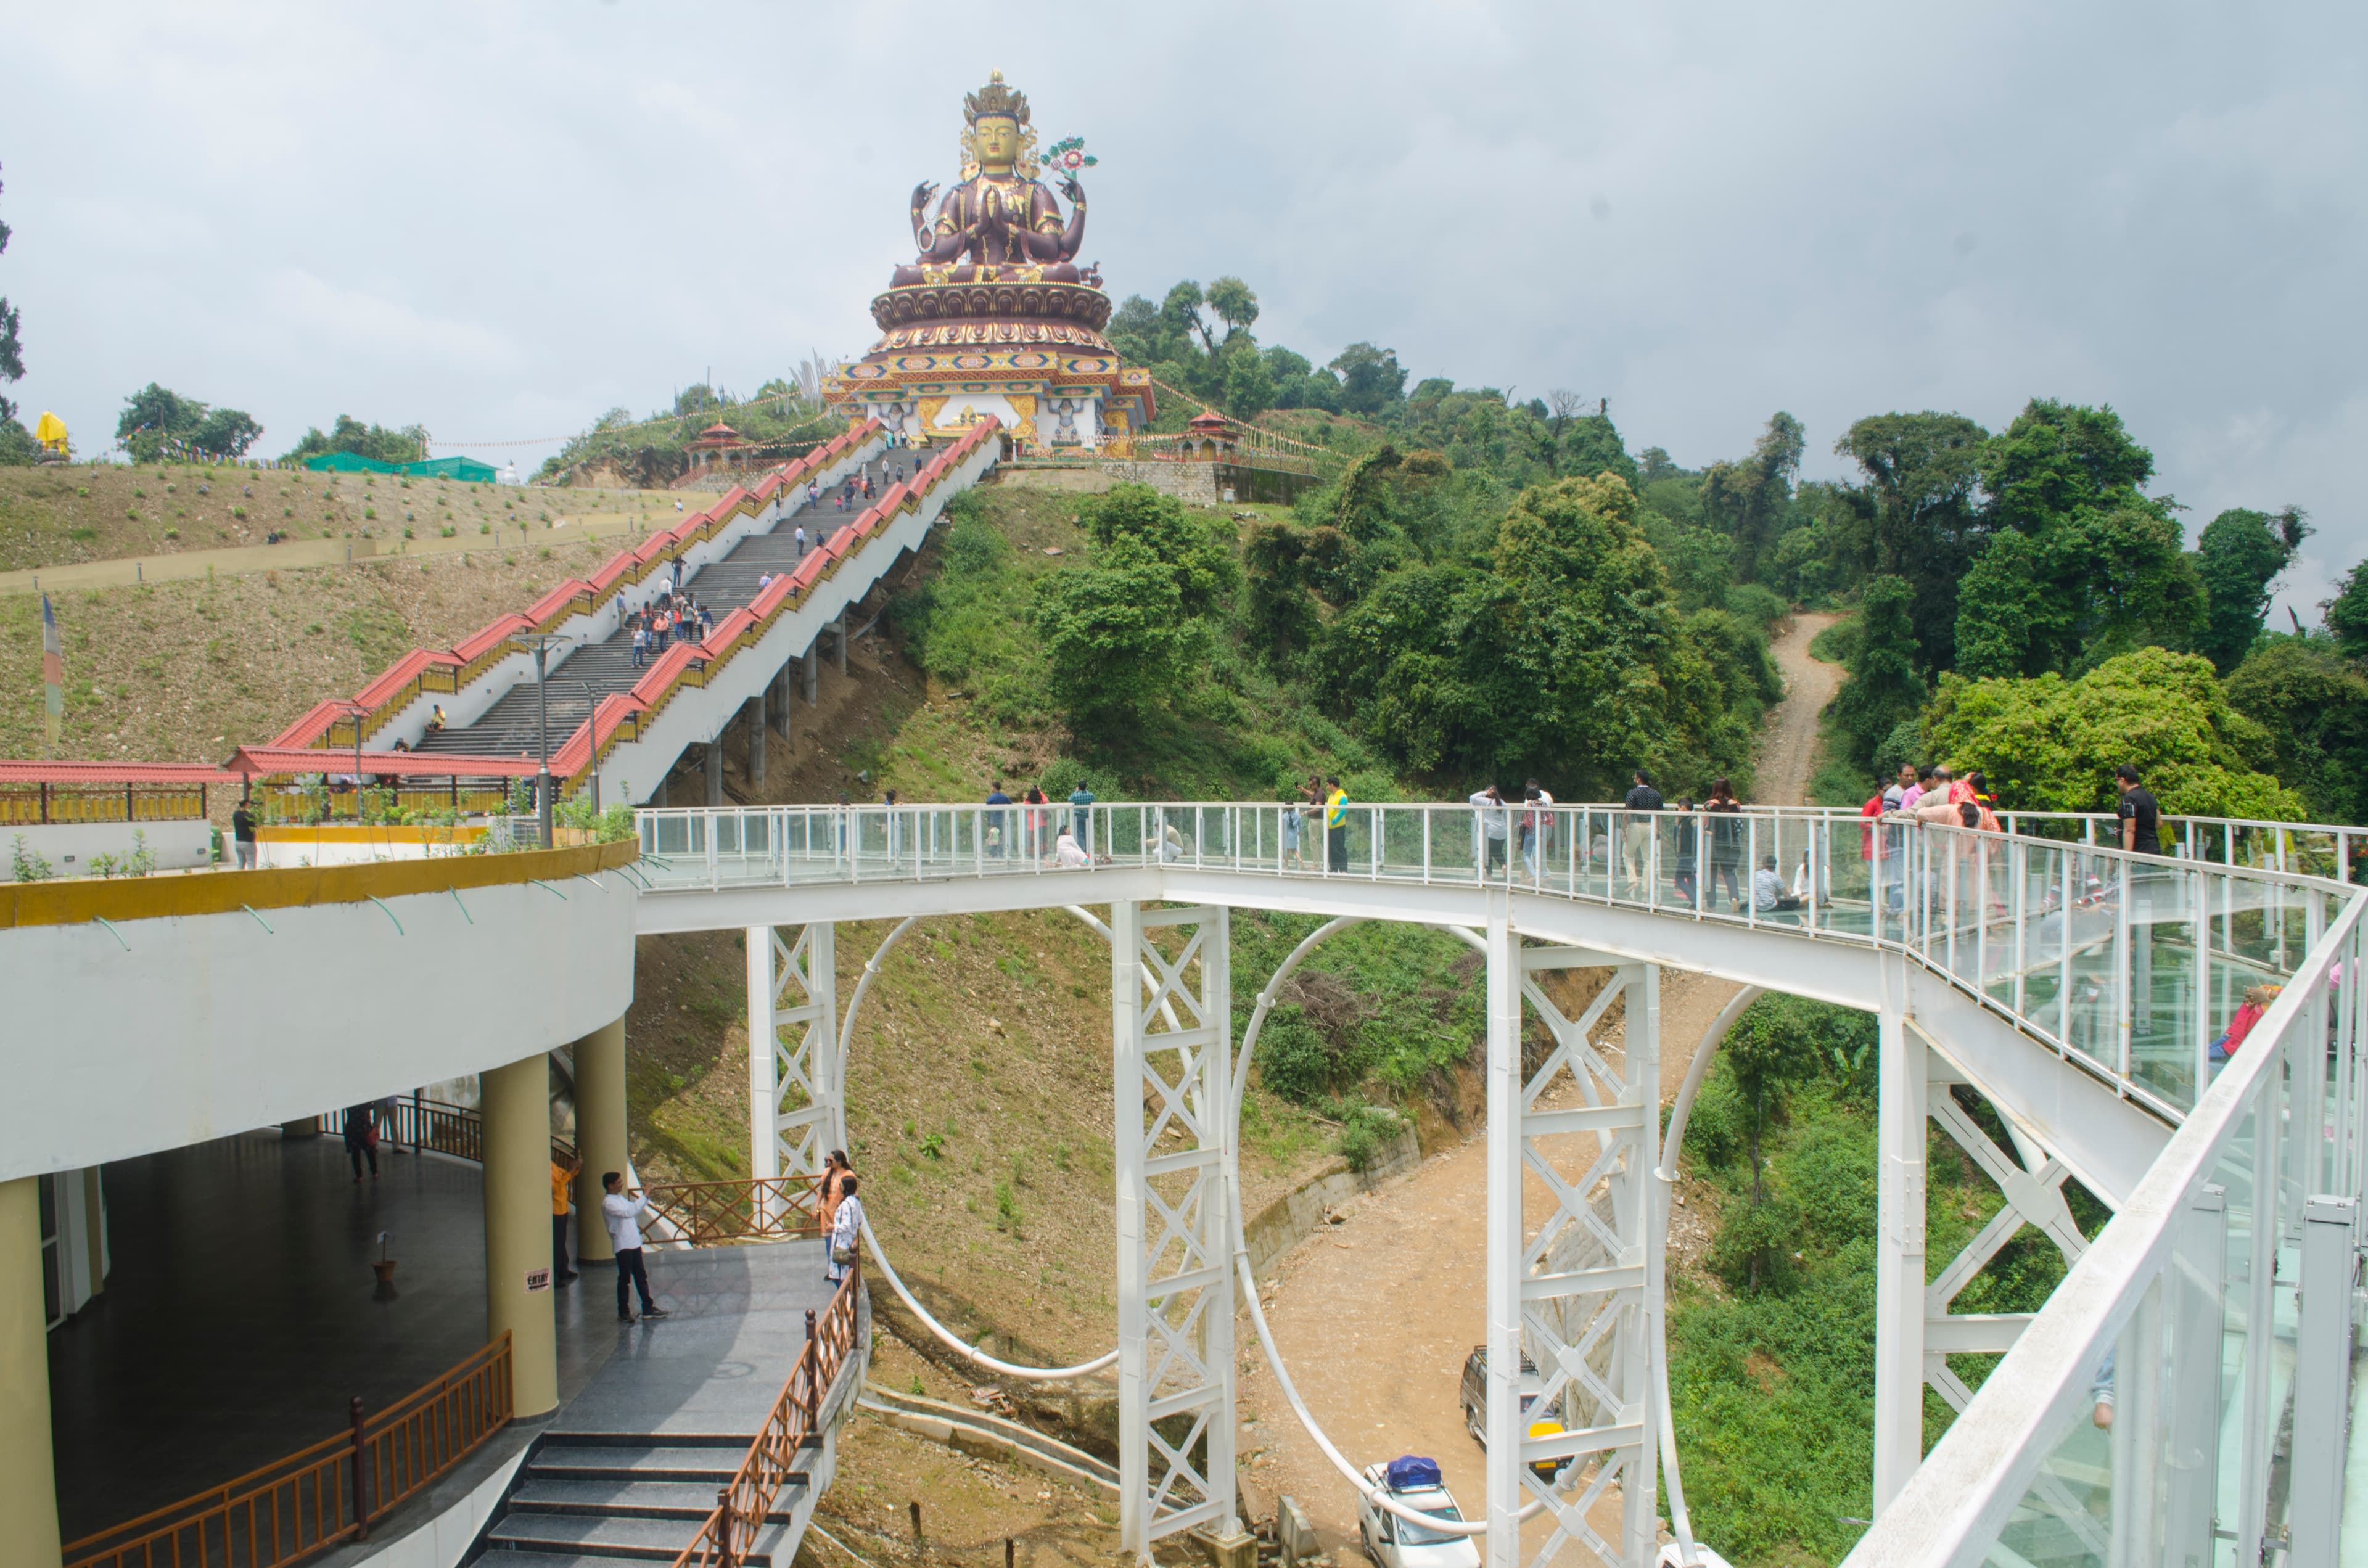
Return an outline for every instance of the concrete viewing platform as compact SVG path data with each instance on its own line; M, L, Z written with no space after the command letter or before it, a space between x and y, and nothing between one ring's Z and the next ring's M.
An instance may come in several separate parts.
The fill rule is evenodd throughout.
M49 1339L60 1522L69 1540L223 1483L346 1428L350 1398L378 1410L447 1370L486 1342L485 1248L481 1172L472 1164L380 1146L380 1177L355 1185L340 1142L257 1131L105 1166L111 1266L102 1292ZM828 1303L819 1241L697 1251L649 1251L651 1287L671 1316L628 1328L614 1316L614 1274L602 1263L554 1295L561 1407L549 1423L520 1423L488 1447L515 1453L534 1432L755 1435L803 1344L805 1313ZM380 1232L397 1264L393 1301L374 1299ZM372 1533L380 1543L404 1533L401 1514Z

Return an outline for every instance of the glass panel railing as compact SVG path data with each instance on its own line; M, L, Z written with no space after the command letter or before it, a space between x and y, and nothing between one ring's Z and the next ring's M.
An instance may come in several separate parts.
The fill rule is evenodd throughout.
M1350 804L1336 812L1285 803L798 806L640 812L644 876L655 889L972 877L1057 869L1063 829L1095 866L1165 864L1273 875L1497 887L1837 940L1902 947L2025 1028L2170 1116L2194 1104L2210 1045L2252 986L2291 973L2336 907L2335 889L2276 871L2318 857L2332 869L2348 852L2347 830L2198 823L2168 835L2174 856L2133 858L2112 849L2112 818L2021 816L2013 833L1978 833L1823 809L1633 812L1619 805Z

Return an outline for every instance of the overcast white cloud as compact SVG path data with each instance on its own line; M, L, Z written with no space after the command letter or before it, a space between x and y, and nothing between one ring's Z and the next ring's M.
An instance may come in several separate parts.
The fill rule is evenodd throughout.
M2368 13L2356 6L1752 6L1224 5L1104 11L1089 28L1040 11L915 5L819 8L626 2L530 6L52 6L13 17L0 72L0 212L16 229L0 287L24 312L28 409L55 408L86 448L103 443L123 396L150 380L255 413L275 451L341 411L467 442L560 437L617 403L644 410L706 373L746 391L810 352L859 353L870 341L867 302L907 249L905 193L951 173L962 96L996 65L1030 95L1043 135L1083 134L1099 155L1087 249L1120 293L1238 272L1261 294L1260 336L1322 358L1358 338L1391 345L1418 377L1606 396L1633 449L1657 443L1689 464L1740 452L1777 407L1807 423L1815 472L1852 417L1898 407L1953 409L1999 426L2032 394L2112 403L2124 413L2197 527L2226 505L2304 505L2319 528L2285 596L2307 608L2368 546L2368 518L2347 480L2368 433L2361 258L2368 176Z

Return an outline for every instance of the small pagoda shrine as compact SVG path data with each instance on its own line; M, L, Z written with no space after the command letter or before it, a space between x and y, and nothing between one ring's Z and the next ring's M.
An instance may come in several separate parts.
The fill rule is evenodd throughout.
M1112 312L1096 267L1076 266L1087 204L1076 173L1083 161L1071 143L1057 144L1068 211L1038 179L1042 171L1027 97L1006 85L998 70L981 91L966 96L961 181L930 210L933 183L915 187L910 212L918 254L871 303L882 335L868 353L825 383L825 403L853 417L872 416L918 440L951 440L989 415L1024 449L1125 454L1156 412L1149 371L1126 367L1102 333Z
M720 421L700 431L698 437L686 444L685 449L694 472L702 472L717 467L738 467L744 463L754 444L731 426Z

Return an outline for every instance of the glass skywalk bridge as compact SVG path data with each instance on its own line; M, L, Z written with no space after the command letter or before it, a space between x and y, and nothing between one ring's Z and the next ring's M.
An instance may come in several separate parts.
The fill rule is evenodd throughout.
M1475 925L1487 895L1577 901L1651 918L1745 929L1770 942L1833 943L1890 954L1941 978L2051 1056L2176 1129L2164 1151L1896 1498L1884 1500L1857 1563L2255 1563L2266 1547L2295 1563L2336 1561L2358 1278L2354 1221L2364 1186L2360 890L2348 881L2359 830L2225 822L2165 824L2166 858L2110 849L2112 819L2022 815L2001 835L1874 821L1839 811L1755 809L1725 817L1602 806L1352 805L1326 820L1277 804L1064 803L1038 806L783 807L639 812L645 895L1037 878L1048 906L1089 899L1057 854L1063 827L1095 868L1166 868L1284 881L1473 890ZM2283 986L2268 1014L2225 1068L2208 1054L2249 985ZM1772 856L1784 908L1754 902L1754 873Z

